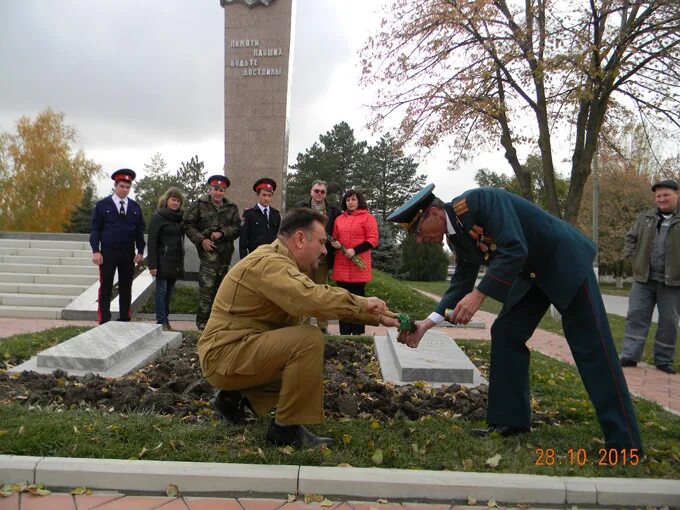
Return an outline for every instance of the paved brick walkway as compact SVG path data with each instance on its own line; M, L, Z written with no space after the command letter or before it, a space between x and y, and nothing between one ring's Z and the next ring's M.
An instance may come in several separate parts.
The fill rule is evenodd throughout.
M284 499L224 498L180 497L176 498L145 496L127 496L117 493L104 495L97 494L89 495L51 494L47 496L36 496L29 494L15 494L7 498L0 498L0 510L150 510L154 509L171 510L488 510L487 506L463 506L447 504L399 503L368 501L332 501L331 506L321 506L319 502L306 504L302 501L288 502ZM570 505L562 507L569 509L574 508ZM504 507L494 507L498 510L504 510Z

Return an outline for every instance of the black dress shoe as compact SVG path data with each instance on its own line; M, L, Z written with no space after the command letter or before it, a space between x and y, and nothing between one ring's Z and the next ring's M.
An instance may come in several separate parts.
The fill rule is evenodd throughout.
M492 433L496 433L503 437L506 437L524 433L530 432L530 429L526 427L522 427L499 425L490 425L485 429L471 429L470 434L477 437L489 437Z
M272 421L266 435L266 439L268 443L281 446L312 447L323 445L328 445L333 444L334 440L329 437L316 436L302 425L293 425L285 426L279 425Z
M637 362L629 358L623 357L620 358L620 363L622 367L635 367L637 366Z
M659 370L672 375L677 373L676 371L671 364L665 364L661 365L656 365L656 368Z
M222 418L231 423L237 425L245 424L248 421L254 419L254 412L248 400L242 396L240 392L234 391L218 390L210 401L214 409L220 414Z

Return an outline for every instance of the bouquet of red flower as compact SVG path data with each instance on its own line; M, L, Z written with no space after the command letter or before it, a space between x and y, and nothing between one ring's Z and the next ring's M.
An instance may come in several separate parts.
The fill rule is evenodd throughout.
M363 260L356 254L349 259L355 264L355 265L361 269L365 269L366 266ZM347 251L345 247L340 243L340 250L343 254L347 255ZM328 235L327 238L330 243L334 243L337 242L332 236Z

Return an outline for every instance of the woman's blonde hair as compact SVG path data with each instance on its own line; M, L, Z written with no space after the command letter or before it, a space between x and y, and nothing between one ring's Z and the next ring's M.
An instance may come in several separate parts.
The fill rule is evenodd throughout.
M176 187L171 187L161 196L158 202L158 209L167 207L167 202L169 198L178 198L181 202L180 209L183 204L185 200L184 196L180 189Z

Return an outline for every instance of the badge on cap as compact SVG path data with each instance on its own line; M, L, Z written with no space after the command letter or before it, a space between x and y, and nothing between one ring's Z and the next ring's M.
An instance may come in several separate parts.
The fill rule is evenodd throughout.
M208 178L207 182L209 186L219 186L227 188L230 186L230 181L225 175L217 174Z
M269 178L261 178L255 182L253 186L253 190L257 193L261 190L265 190L273 193L277 187L276 183L273 179Z

